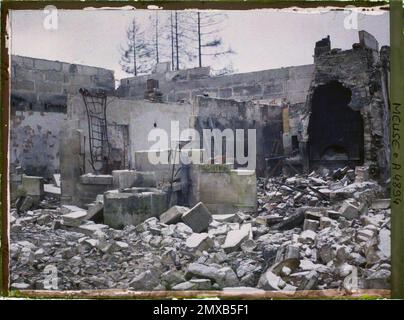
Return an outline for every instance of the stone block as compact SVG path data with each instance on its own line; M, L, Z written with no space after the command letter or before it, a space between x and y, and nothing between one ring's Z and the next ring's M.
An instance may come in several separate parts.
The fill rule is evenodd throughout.
M368 181L369 179L369 167L367 166L358 166L356 167L355 168L355 182L359 182L357 183Z
M183 214L190 210L190 208L182 206L173 206L168 210L162 214L161 214L160 218L160 222L166 224L175 224L181 221L182 217Z
M249 229L248 225L244 225L238 230L232 230L228 232L224 243L222 247L227 253L238 250L243 242L244 241L249 238L251 230L251 225Z
M34 66L36 69L43 70L52 70L61 71L62 69L62 63L57 61L52 61L39 59L35 59L34 62Z
M97 202L92 203L88 206L87 213L87 219L100 220L102 220L104 204L101 202Z
M194 253L201 253L213 247L214 243L207 233L194 233L189 237L188 237L185 244L188 250L189 250Z
M161 215L161 213L167 210L166 205L167 198L165 192L152 188L131 188L121 192L116 191L112 192L106 192L104 195L104 223L115 229L120 229L127 225L136 225L151 217L157 217Z
M389 198L385 199L376 199L372 201L371 207L372 209L381 210L385 210L389 208L390 208L391 204L391 199Z
M211 214L205 205L201 202L199 202L192 208L187 212L183 214L182 219L184 223L190 227L193 231L198 233L206 230L212 220L212 218Z
M29 176L23 175L22 178L22 187L25 191L27 195L32 196L39 197L43 196L44 192L43 178L38 176Z
M315 232L311 230L305 230L299 235L298 240L299 242L304 243L314 243L315 240L317 235L316 232Z
M217 215L212 215L213 220L220 222L235 222L236 218L236 215L234 214L215 214Z
M276 290L278 291L283 289L286 285L286 284L282 279L282 278L273 273L271 270L267 270L266 272L262 274L259 280L257 287L261 289L272 291L272 290Z
M319 226L319 221L308 219L306 218L303 225L303 230L308 230L317 231L317 230Z
M59 174L53 174L53 183L58 187L62 186L61 185L61 175Z
M339 211L343 217L347 218L345 219L351 220L359 218L360 214L360 208L359 204L354 200L352 199L348 199L344 201Z
M63 224L66 226L70 226L75 227L79 226L86 218L87 216L87 212L85 211L75 211L77 212L73 212L63 215L62 216Z
M113 170L112 173L113 187L120 190L127 188L134 187L134 183L136 179L136 171L132 170Z
M33 91L34 89L34 82L28 80L23 79L19 80L12 80L12 81L11 85L13 90L20 90Z
M85 210L77 206L71 205L62 205L60 208L60 212L63 214L67 214L73 212L81 211L85 211Z
M112 175L97 175L90 173L89 173L81 176L80 177L80 183L84 184L101 185L110 185L112 186L113 179Z

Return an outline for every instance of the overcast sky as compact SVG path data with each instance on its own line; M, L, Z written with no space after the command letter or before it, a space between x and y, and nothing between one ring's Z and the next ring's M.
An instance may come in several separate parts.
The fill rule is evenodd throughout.
M314 43L330 34L332 48L350 49L354 42L358 42L358 30L365 30L373 34L381 45L389 45L389 23L388 12L381 11L370 14L358 14L358 29L346 29L343 23L349 13L341 11L331 11L318 13L266 10L234 11L226 11L227 18L223 24L221 35L224 40L237 53L232 56L233 65L237 72L246 72L287 66L309 64L313 62ZM58 10L58 30L46 30L43 25L45 15L44 11L11 11L11 53L20 55L102 67L114 70L117 79L129 76L121 70L119 63L120 54L118 49L121 44L125 43L125 31L134 14L134 10L118 10ZM144 17L149 13L143 10L140 15Z

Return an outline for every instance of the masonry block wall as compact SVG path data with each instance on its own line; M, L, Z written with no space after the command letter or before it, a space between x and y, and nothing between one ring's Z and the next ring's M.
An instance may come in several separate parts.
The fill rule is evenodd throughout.
M79 89L82 87L93 89L101 89L109 91L114 91L114 76L113 71L101 68L94 67L47 60L13 55L11 58L11 98L12 110L46 111L59 112L66 112L67 98L67 94L77 94Z
M10 163L14 166L21 166L27 174L38 175L48 177L59 170L59 132L66 117L67 95L78 93L79 88L84 87L90 89L101 89L109 91L114 91L114 76L113 71L101 68L33 58L13 55L11 59L11 110L10 143Z
M154 129L163 129L167 134L168 142L171 143L171 121L178 121L180 131L189 127L190 119L192 112L192 104L155 103L144 100L132 100L113 97L109 97L107 101L108 106L107 111L108 135L112 153L112 160L121 164L117 169L134 169L136 165L135 153L142 150L149 150L158 141L148 141L149 132ZM90 158L88 138L88 122L85 107L81 96L77 95L70 95L68 101L68 108L67 117L69 121L73 121L78 124L77 128L81 130L83 137L86 141L83 147L83 155L85 155L85 165L84 172L93 172L88 160ZM124 163L122 161L124 158L129 160ZM125 130L127 135L122 134Z
M248 129L254 129L256 134L256 168L258 176L264 176L266 168L266 162L265 158L275 157L283 154L282 138L283 126L282 111L284 106L280 105L272 105L256 103L249 101L237 101L229 99L223 99L211 98L199 96L196 101L195 105L193 122L191 125L199 131L201 137L203 137L203 129L218 129L220 130L231 129L234 133L236 129L243 129L245 134L244 137L244 154L246 155L248 143Z
M242 100L263 100L286 99L292 103L297 103L304 102L311 82L314 69L314 65L297 66L253 72L212 77L209 74L209 68L199 68L146 75L122 79L118 90L118 94L123 97L129 97L137 99L143 99L147 79L154 79L159 81L159 89L163 95L163 100L172 102L185 101L192 102L196 96L205 94L211 97Z

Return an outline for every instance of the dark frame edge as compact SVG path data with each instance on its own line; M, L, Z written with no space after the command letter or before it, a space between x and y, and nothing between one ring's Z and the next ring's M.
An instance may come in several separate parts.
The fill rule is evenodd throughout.
M6 44L8 38L7 31L7 25L8 9L4 2L1 5L1 29L2 33L1 42L1 76L2 80L1 85L1 99L0 110L1 108L0 119L1 126L0 135L0 161L2 170L1 175L1 224L1 253L0 257L1 263L1 283L0 288L2 296L9 296L9 257L8 216L8 151L8 130L9 108L9 96L8 92L9 86L9 80L8 71L9 67L8 50Z
M403 249L404 239L404 150L400 150L404 145L404 91L403 82L404 67L403 63L404 51L404 37L403 33L404 19L403 0L391 0L390 5L390 21L391 71L391 104L390 108L391 120L391 198L391 247L392 245L391 257L392 275L391 280L392 298L400 299L404 299L404 251Z

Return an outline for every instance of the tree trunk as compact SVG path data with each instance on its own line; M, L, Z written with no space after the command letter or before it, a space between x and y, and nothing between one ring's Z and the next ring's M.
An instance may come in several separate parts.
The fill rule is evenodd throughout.
M199 67L202 67L202 60L201 43L201 34L200 17L200 12L197 13L198 33L198 49L199 63Z
M177 11L175 11L175 36L176 58L176 70L179 70L179 54L178 37L178 20Z
M175 70L174 57L174 34L173 30L174 26L173 21L173 15L172 11L170 15L171 29L171 60L172 70Z

